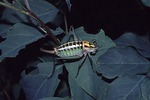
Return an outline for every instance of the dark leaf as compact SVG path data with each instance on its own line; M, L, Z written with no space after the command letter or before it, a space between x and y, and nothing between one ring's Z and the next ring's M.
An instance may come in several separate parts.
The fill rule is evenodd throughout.
M149 78L145 78L145 79L142 85L141 86L141 92L144 99L145 100L149 100L150 98L150 93L149 95L150 91L149 85L150 83L150 79Z
M1 20L4 20L10 23L15 23L24 22L28 22L29 21L29 17L28 17L20 12L18 12L9 8L5 8L5 9L2 14ZM19 9L23 9L20 7L19 6L19 5L15 3L13 4L12 5L19 8Z
M132 33L126 33L122 35L122 36L115 40L116 45L122 47L127 46L131 46L135 48L136 48L137 51L143 56L149 58L150 56L150 42L148 37L150 37L148 35L144 36L140 36L136 34Z
M58 76L62 71L62 66L57 66L57 67L54 74L53 75L50 79L47 79L50 74L52 73L53 67L53 62L44 62L46 63L42 63L38 64L39 73L35 75L31 75L31 74L26 75L25 73L22 73L23 78L21 79L20 83L23 88L24 91L26 95L27 100L37 100L41 98L48 97L49 97L53 96L58 85L60 81L58 78Z
M73 80L75 79L70 76L72 75L69 75L69 82L71 91L71 95L73 96L71 96L73 100L96 100L92 97L87 93L86 94L86 90L85 92L78 84L77 81Z
M72 79L68 81L71 83L74 83L72 82L76 81L77 85L76 87L73 87L72 91L74 92L78 91L77 93L73 93L71 94L76 96L74 97L78 97L77 95L80 95L80 93L78 94L79 90L80 92L86 92L83 94L88 94L84 96L86 96L86 98L90 98L102 100L104 99L105 91L105 90L108 85L108 84L101 79L101 77L97 76L96 72L94 72L90 65L90 62L87 58L85 62L86 63L84 63L79 72L79 75L78 75L76 79L75 76L72 75L72 73L70 73L72 71L73 73L73 67L71 66L77 67L79 66L75 63L72 63L75 65L70 64L70 66L71 67L66 69L69 69L69 73L70 77L72 77ZM68 65L66 63L67 67L69 67L69 65ZM80 91L80 89L84 90L82 91ZM77 74L74 71L75 75ZM73 90L74 89L76 90Z
M146 90L146 86L143 86L149 83L150 82L149 78L148 80L145 76L124 76L126 77L121 77L117 79L113 82L110 85L107 90L106 97L106 99L104 100L146 100L146 98L148 98L143 96L147 96L149 95L148 91L145 91L150 89L148 85L147 89Z
M7 32L11 29L12 25L0 24L0 35L1 37L5 37Z
M45 23L52 21L54 19L58 12L58 9L54 7L54 6L47 2L43 0L29 0L29 4L31 8L32 11ZM12 23L25 22L30 22L29 17L19 12L12 10L11 10L7 8L6 8L3 14L2 18L3 20L7 20L7 21ZM16 3L13 4L13 5L18 7L19 5Z
M55 29L57 30L52 30L51 28L51 30L54 35L58 35L64 33L64 29L63 31L59 26L58 28Z
M139 54L136 50L130 47L122 47L118 48L120 47L116 47L109 49L106 53L99 57L99 66L97 67L97 71L98 73L102 73L102 77L103 76L110 79L117 77L125 76L126 75L130 75L145 74L147 73L150 67L150 62L146 59L140 55Z
M70 100L68 99L56 97L46 97L48 98L37 99L40 100Z
M150 7L150 1L148 0L141 0L141 1L145 6Z
M38 40L38 39L42 38L42 34L39 31L32 27L19 23L17 24L15 24L7 34L5 38L6 38L6 40L0 43L0 48L2 51L2 55L0 57L0 62L3 58L8 57L14 57L18 54L19 50L23 49L24 47L30 43L31 43Z
M92 61L94 65L93 67L94 69L92 69L92 67L88 57L87 58L79 71L79 74L76 79L75 77L77 74L78 67L80 66L83 60L83 58L75 60L74 62L72 61L68 63L65 63L67 69L69 73L69 75L71 75L80 87L81 88L88 94L92 97L96 99L96 98L103 99L104 97L105 92L104 92L107 85L106 83L102 81L100 77L97 76L96 72L92 71L96 68L97 64L96 65L97 59L97 58L105 52L110 48L116 45L114 43L110 38L106 37L103 30L97 34L96 35L88 34L84 31L82 27L77 29L76 28L75 32L78 37L82 39L80 40L85 40L89 41L96 40L96 41L99 46L100 47L98 52L94 55L91 55L93 60L94 61ZM67 36L66 36L63 41L67 41Z
M55 94L56 97L67 98L65 97L70 98L70 88L69 90L68 82L64 80L61 80L61 81L55 93Z
M145 75L149 77L150 77L150 71L148 71L149 72Z
M30 5L32 10L44 23L51 22L56 16L59 11L58 9L51 4L47 2L44 0L29 0L29 5Z

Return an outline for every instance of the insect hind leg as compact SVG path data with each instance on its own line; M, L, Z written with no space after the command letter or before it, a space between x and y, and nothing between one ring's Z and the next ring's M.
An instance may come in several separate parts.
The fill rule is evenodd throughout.
M75 77L76 79L78 75L81 68L87 57L88 57L93 71L96 72L96 70L94 68L94 64L96 64L96 63L90 54L91 53L86 53L88 54L84 54L82 63L80 65L78 68L78 69L77 73Z
M92 57L88 52L87 55L89 59L90 63L92 67L92 69L95 73L96 71L94 68L94 64L96 64L96 63Z
M79 67L78 68L77 73L75 77L76 79L78 75L81 68L87 57L87 54L84 54L83 56L83 60Z

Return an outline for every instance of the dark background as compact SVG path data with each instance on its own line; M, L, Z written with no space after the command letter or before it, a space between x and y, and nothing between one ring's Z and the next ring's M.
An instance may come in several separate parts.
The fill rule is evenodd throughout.
M140 0L73 0L72 2L72 6L71 17L73 25L81 25L85 26L85 30L90 33L97 33L100 28L104 29L107 35L112 38L114 39L116 38L125 32L129 32L129 31L137 33L142 35L145 33L149 32L150 26L150 10L149 8L144 6Z

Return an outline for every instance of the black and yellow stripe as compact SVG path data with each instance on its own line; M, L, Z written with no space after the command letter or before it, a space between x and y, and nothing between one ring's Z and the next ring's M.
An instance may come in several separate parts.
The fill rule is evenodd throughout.
M94 44L89 43L91 42L85 41L71 41L73 42L68 42L61 45L55 48L55 54L58 56L63 58L70 57L83 55L83 52L88 49L95 48Z
M77 55L81 55L82 54L83 46L82 41L71 41L73 42L68 42L61 45L56 48L57 50L56 55L62 57L68 57Z

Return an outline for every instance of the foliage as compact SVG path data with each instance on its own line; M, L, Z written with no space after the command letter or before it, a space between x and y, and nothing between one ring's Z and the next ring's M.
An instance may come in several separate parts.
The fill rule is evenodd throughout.
M150 1L148 0L141 0L141 1L145 6L150 7Z
M39 31L38 32L35 28L24 25L24 24L19 23L17 24L16 24L12 27L11 28L9 32L7 32L7 34L5 38L7 39L0 44L0 45L2 52L2 54L0 58L0 62L3 58L8 57L13 57L17 55L19 51L20 50L26 46L24 45L26 45L35 41L36 41L42 37L42 35Z
M73 100L113 100L149 100L150 95L149 93L150 89L149 85L150 81L149 79L150 75L149 68L150 70L150 42L148 37L149 33L143 36L130 32L125 33L115 40L113 40L106 35L104 30L101 29L97 34L89 34L85 32L83 26L75 29L76 35L82 40L92 41L94 39L98 43L99 49L95 55L91 55L93 62L94 66L92 66L88 56L79 71L79 75L75 77L77 73L78 69L84 58L61 62L57 62L55 56L43 53L36 56L32 58L32 53L27 61L25 58L21 58L21 60L26 60L26 64L18 66L17 67L27 66L20 72L21 79L19 80L19 84L21 88L14 88L16 84L12 86L14 89L14 98L18 99L19 98L18 94L21 93L21 89L23 89L23 94L24 92L26 100ZM8 66L3 66L7 63L7 58L17 59L18 56L24 57L22 56L23 50L29 49L28 54L30 51L37 52L33 50L35 49L28 48L29 45L33 46L35 45L39 46L39 52L41 47L46 44L50 45L51 48L54 43L51 38L46 38L43 34L45 33L38 29L37 22L29 17L16 11L6 8L3 13L2 18L0 19L8 23L0 23L0 35L2 39L0 46L1 53L0 58L1 63L0 68L6 67ZM46 1L42 0L29 0L29 3L32 10L45 24L54 21L58 16L61 11ZM51 30L55 37L59 35L64 35L64 31L60 28L62 24L55 29ZM68 34L65 34L65 36L60 38L62 43L67 42L68 40ZM70 0L65 0L69 11L72 10ZM1 84L2 80L0 76L0 89L3 89L0 92L4 93L5 88L2 88L3 84ZM53 73L54 66L55 68L53 76L49 78L47 77ZM18 7L18 3L14 3L15 6ZM12 69L14 68L14 65L11 65ZM35 44L40 41L40 44ZM0 72L3 72L1 68L0 70ZM18 93L15 92L18 91Z

